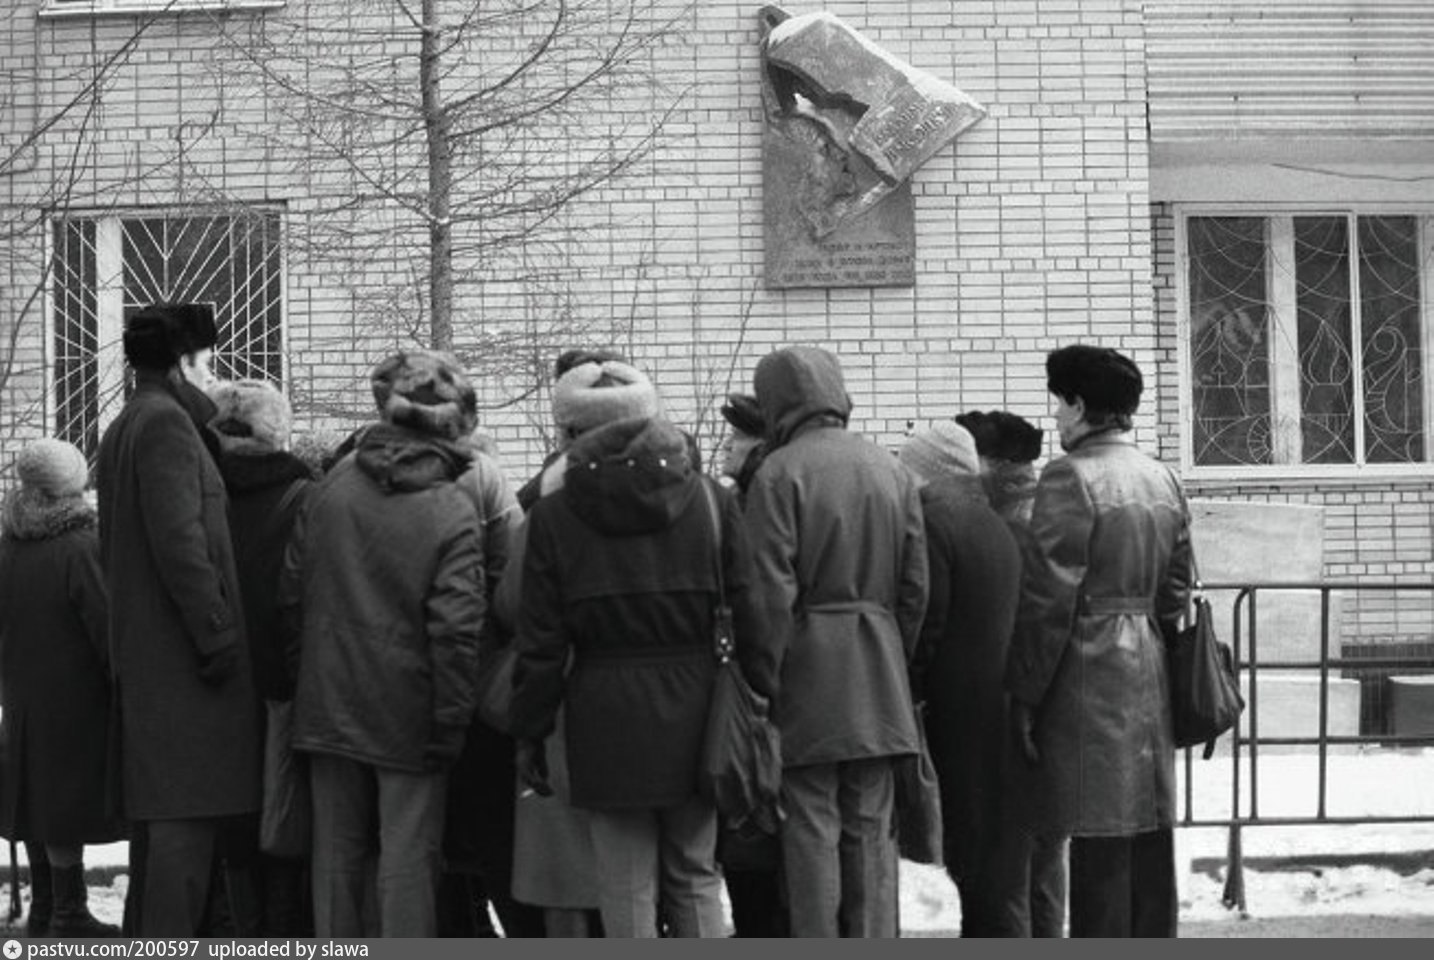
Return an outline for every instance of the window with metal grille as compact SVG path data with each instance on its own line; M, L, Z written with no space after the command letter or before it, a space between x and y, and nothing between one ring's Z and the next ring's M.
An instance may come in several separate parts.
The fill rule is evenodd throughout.
M1311 210L1180 216L1183 348L1188 420L1188 464L1196 469L1322 473L1424 469L1434 460L1434 396L1427 370L1434 339L1429 292L1434 270L1434 218L1404 212Z
M93 455L101 432L123 403L127 382L122 346L123 321L127 316L153 302L203 302L213 307L218 334L213 366L216 376L226 379L255 378L283 382L281 220L278 210L227 210L217 213L138 213L114 216L65 216L55 220L52 301L52 405L55 434Z

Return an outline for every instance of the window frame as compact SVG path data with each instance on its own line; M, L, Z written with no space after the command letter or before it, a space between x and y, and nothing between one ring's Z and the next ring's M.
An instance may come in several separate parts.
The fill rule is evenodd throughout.
M123 221L137 219L191 219L206 212L201 208L177 206L127 207L99 210L53 210L47 221L44 251L46 270L43 303L43 368L42 417L47 431L55 431L59 400L55 370L56 353L55 250L54 224L61 219L86 220L95 223L96 269L95 339L98 362L103 383L113 387L124 376L125 364L121 337L124 320L124 292L122 280L104 280L124 276ZM246 210L276 216L281 235L277 243L279 364L278 384L287 394L291 377L290 348L290 302L289 253L286 238L290 226L288 209L283 203L261 202L243 205ZM100 435L124 406L121 402L110 407L100 406L95 412Z
M1357 481L1382 482L1434 478L1434 331L1434 203L1369 202L1365 203L1316 203L1185 202L1172 204L1174 243L1173 257L1178 379L1179 452L1182 475L1194 480L1233 481L1248 483L1299 481ZM1412 216L1418 219L1418 246L1421 266L1420 301L1424 395L1425 462L1405 464L1377 463L1330 464L1274 463L1263 465L1197 465L1194 458L1193 380L1190 333L1188 221L1193 217L1247 217L1380 216ZM1361 443L1357 455L1363 458L1363 374L1356 392L1356 431ZM1352 315L1357 333L1359 316L1357 302ZM1356 372L1362 370L1357 351L1354 358ZM1357 272L1358 258L1351 249L1351 260Z
M217 12L263 11L283 8L289 0L44 0L38 14L44 18L92 17L111 15L155 15L177 15L194 12Z

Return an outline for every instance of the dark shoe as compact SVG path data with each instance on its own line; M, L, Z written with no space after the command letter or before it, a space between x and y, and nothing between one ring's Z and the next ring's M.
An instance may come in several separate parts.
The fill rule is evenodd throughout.
M114 937L120 934L119 926L102 922L89 913L87 906L87 888L85 882L83 864L68 867L51 869L54 892L54 906L49 935L57 938Z
M25 846L30 868L31 888L31 896L29 909L25 925L25 936L30 937L43 937L49 935L53 906L53 891L50 865L44 847L39 844L26 842Z

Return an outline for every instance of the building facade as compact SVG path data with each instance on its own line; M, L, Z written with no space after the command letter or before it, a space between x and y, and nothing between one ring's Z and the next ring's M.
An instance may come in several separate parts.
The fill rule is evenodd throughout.
M855 403L853 427L892 448L913 424L971 409L1008 408L1049 426L1042 358L1052 347L1079 340L1105 343L1132 354L1149 376L1136 439L1178 468L1195 496L1325 507L1327 577L1427 581L1434 572L1434 392L1428 379L1434 235L1434 5L1406 0L840 0L822 5L897 57L956 85L986 106L988 115L915 173L916 281L912 287L765 289L758 4L584 0L564 68L583 76L582 37L646 36L613 63L637 72L574 111L554 97L545 123L504 125L503 71L552 41L543 16L503 28L462 21L475 3L440 0L451 40L465 26L483 27L445 66L446 95L489 110L457 158L471 215L459 225L454 344L483 384L483 421L516 481L536 467L548 440L546 379L553 354L567 345L615 344L653 372L672 414L712 452L721 429L713 411L727 389L747 389L756 359L778 345L815 342L840 355ZM294 399L300 425L352 427L368 415L367 370L389 349L425 339L422 183L423 142L410 121L419 94L417 33L393 0L19 0L0 12L0 48L9 92L0 117L0 200L8 219L0 257L2 467L25 437L54 432L91 447L124 393L117 337L125 312L161 295L214 301L223 327L220 373L278 379ZM1428 650L1428 615L1390 601L1358 612L1354 645ZM606 159L618 174L577 189L583 170ZM564 203L544 218L530 213L565 188Z

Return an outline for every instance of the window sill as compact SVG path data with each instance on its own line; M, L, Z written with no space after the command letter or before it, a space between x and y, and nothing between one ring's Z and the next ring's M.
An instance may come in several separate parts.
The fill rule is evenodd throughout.
M1367 484L1413 483L1434 481L1434 463L1402 465L1336 466L1204 467L1183 467L1181 477L1184 482L1202 485L1275 485L1289 487L1342 485L1354 487Z
M147 0L97 0L70 2L47 1L37 14L42 18L53 19L114 15L137 16L141 15L160 16L172 16L197 12L219 13L263 11L283 8L289 0L174 0L170 2Z

